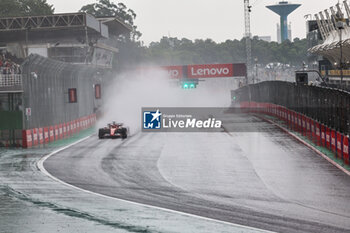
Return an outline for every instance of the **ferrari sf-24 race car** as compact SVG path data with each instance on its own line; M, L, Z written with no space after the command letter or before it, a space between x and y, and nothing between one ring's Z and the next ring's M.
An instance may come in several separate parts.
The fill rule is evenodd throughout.
M102 128L99 129L98 134L99 139L108 138L116 138L121 137L122 139L126 139L129 133L129 129L125 127L124 128L122 123L116 123L114 122L109 124L106 127Z

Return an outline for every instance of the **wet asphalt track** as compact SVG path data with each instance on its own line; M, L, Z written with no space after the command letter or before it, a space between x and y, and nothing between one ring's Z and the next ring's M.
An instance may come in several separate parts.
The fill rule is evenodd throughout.
M225 221L280 232L350 232L350 178L311 150L271 125L256 118L244 116L238 119L226 115L224 123L227 128L233 127L237 121L244 122L247 126L256 128L257 132L241 133L147 133L135 135L126 140L112 139L98 140L96 136L57 154L45 161L44 166L51 174L68 183L84 189L114 197Z

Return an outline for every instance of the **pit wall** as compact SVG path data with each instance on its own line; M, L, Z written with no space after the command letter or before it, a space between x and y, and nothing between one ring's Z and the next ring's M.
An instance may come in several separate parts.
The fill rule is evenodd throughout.
M274 104L269 103L247 102L241 102L240 107L248 112L253 113L264 114L272 116L284 121L288 128L297 132L308 138L310 140L317 145L325 148L333 152L338 159L342 160L344 164L349 165L349 135L345 135L333 129L328 127L323 124L308 117L300 113L294 111L282 106Z
M29 148L38 146L46 144L63 139L65 139L77 134L82 130L90 128L94 126L96 122L96 116L97 115L93 114L88 116L82 117L72 121L66 122L59 124L45 127L30 129L22 131L22 141L17 145L25 148Z

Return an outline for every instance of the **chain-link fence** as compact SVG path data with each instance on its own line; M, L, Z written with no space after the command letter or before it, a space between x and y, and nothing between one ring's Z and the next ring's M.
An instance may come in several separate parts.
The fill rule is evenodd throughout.
M350 134L350 93L342 90L330 88L305 85L298 85L294 83L279 81L267 81L256 84L245 86L236 90L232 91L232 95L235 102L252 101L264 103L271 103L283 106L295 111L301 113L342 133Z
M22 65L23 87L23 94L24 128L28 129L58 124L63 122L67 122L94 113L100 105L101 100L95 98L95 85L102 82L98 69L90 66L80 65L76 65L45 58L38 55L30 55Z

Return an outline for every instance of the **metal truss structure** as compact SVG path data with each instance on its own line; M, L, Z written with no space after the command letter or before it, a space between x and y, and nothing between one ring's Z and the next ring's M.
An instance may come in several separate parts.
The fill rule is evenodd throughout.
M72 14L66 14L39 16L12 17L10 18L0 18L0 31L11 31L15 30L36 29L60 28L75 27L82 27L87 26L87 19L86 19L88 15L85 13L76 13Z
M350 16L350 9L347 1L345 0L343 3L343 8L339 3L334 7L329 8L314 15L316 19L317 23L323 42L323 43L315 46L309 49L310 54L311 53L320 55L326 58L336 67L345 66L345 64L350 64L350 28L348 23Z

